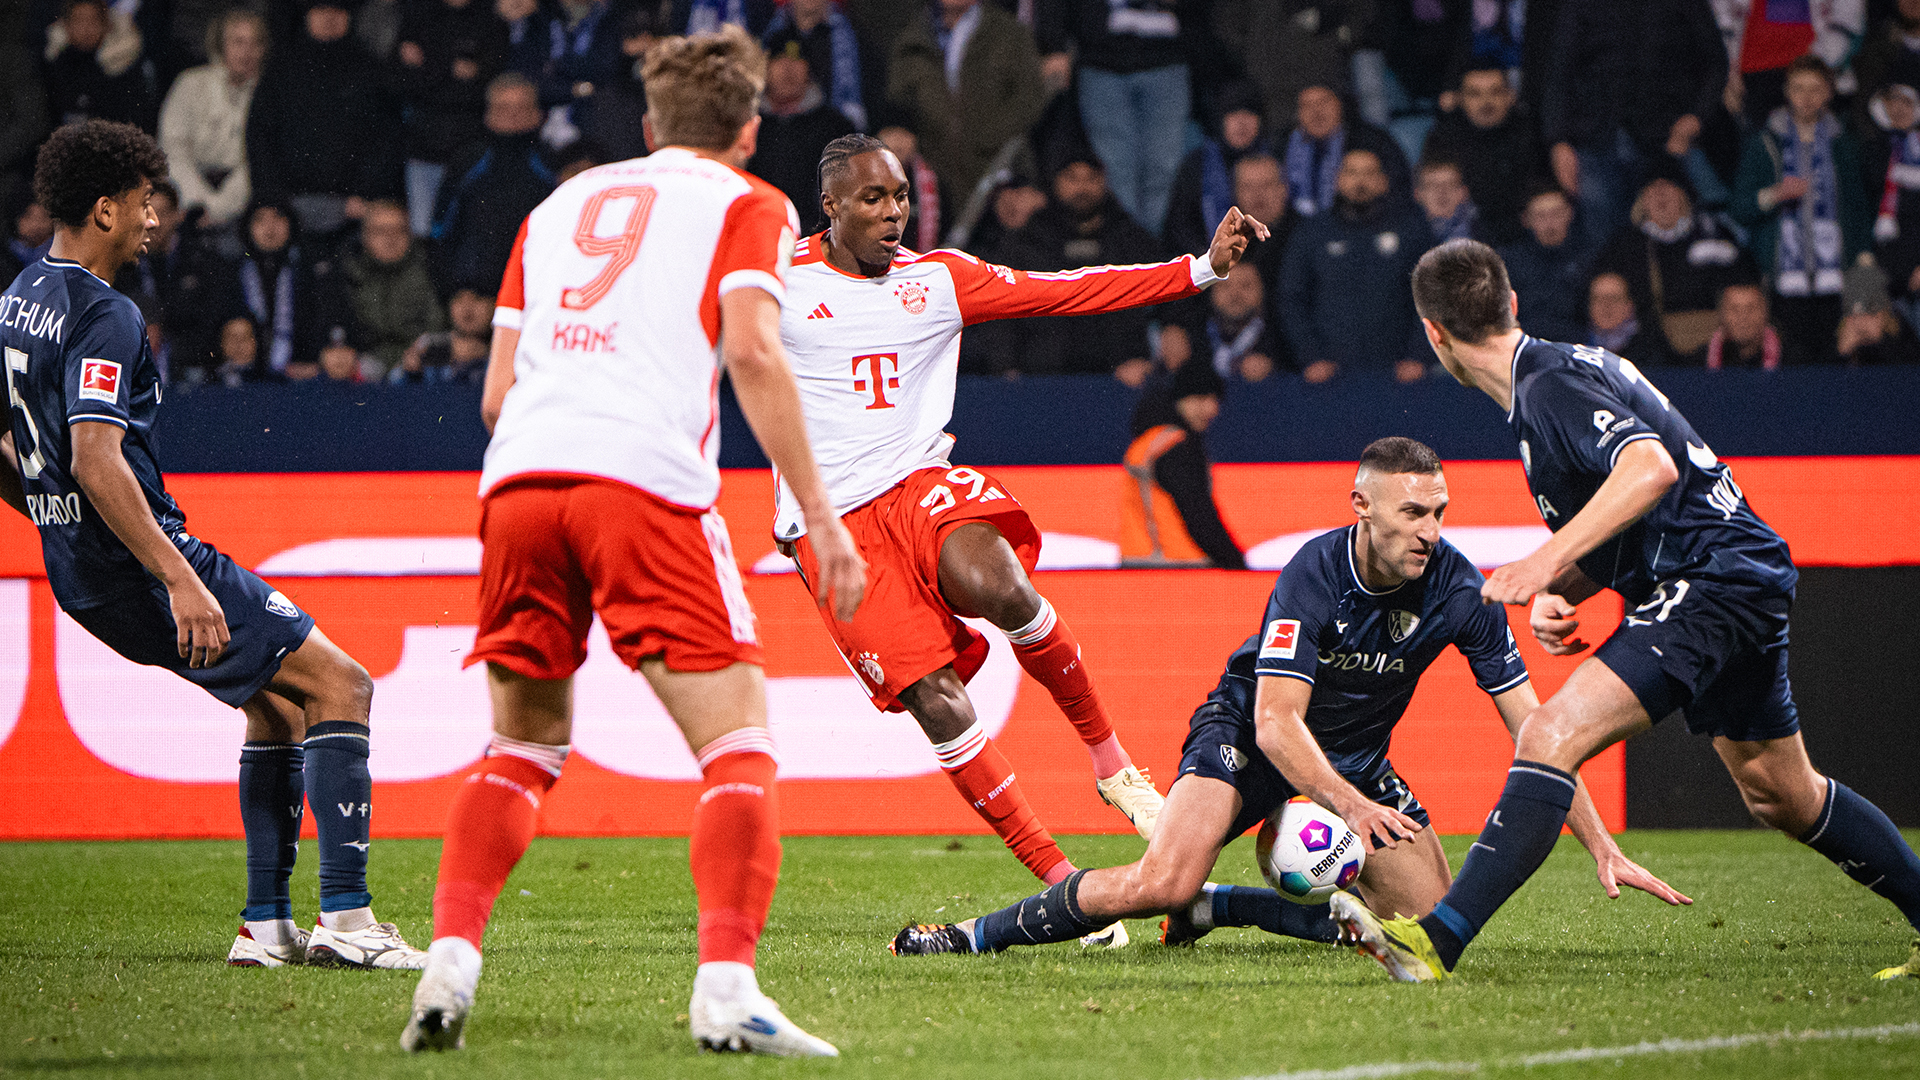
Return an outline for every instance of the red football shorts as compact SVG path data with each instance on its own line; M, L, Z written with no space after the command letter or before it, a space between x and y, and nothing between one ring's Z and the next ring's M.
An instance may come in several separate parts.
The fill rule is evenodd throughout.
M933 467L915 471L896 486L842 518L868 565L868 584L863 603L850 623L836 622L827 611L821 613L833 640L879 709L902 712L897 695L926 675L951 664L963 680L970 680L987 657L988 640L961 621L939 591L940 546L955 528L979 520L998 527L1029 574L1035 568L1042 539L1022 506L986 472L968 467ZM817 561L804 535L794 551L805 582L817 581Z
M567 678L586 660L585 642L594 612L599 612L617 655L630 667L657 655L674 671L711 671L739 662L763 664L764 658L724 521L716 511L687 510L620 481L570 475L529 475L507 480L483 497L480 533L483 544L477 639L466 665L486 660L533 679Z

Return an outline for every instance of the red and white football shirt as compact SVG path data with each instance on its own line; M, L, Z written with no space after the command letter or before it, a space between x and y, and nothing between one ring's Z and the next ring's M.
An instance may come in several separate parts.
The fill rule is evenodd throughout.
M798 218L784 194L757 178L682 148L667 148L647 157L592 168L562 185L528 216L515 243L498 298L493 325L520 330L514 379L486 453L480 491L484 494L509 476L531 473L574 473L620 480L680 506L708 509L719 495L717 382L720 297L736 288L755 287L782 299Z
M973 323L1024 316L1093 314L1179 299L1217 280L1208 259L1189 256L1160 264L1092 267L1049 273L1010 270L950 249L920 255L901 248L887 274L874 278L851 276L826 263L824 234L801 240L786 280L787 296L781 319L782 338L798 383L810 443L836 509L843 514L872 500L918 469L945 464L953 439L943 431L952 413L962 328ZM797 502L783 479L778 485L775 535L783 540L800 536L806 528Z

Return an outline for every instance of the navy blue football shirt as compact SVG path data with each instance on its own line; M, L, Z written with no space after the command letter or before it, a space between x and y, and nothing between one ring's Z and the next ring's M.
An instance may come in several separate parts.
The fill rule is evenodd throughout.
M1295 678L1313 685L1304 722L1336 770L1348 774L1371 769L1385 757L1392 729L1400 721L1422 674L1450 643L1465 656L1481 689L1497 695L1527 682L1528 674L1501 607L1481 602L1482 574L1443 537L1436 546L1423 576L1386 591L1368 589L1353 560L1353 525L1314 537L1288 562L1270 594L1261 630L1236 650L1210 699L1247 718L1254 717L1255 679L1260 676Z
M40 533L50 586L62 608L80 610L152 586L154 580L102 519L73 479L70 427L74 421L112 423L126 430L122 451L161 529L172 537L182 532L185 518L167 492L154 454L151 429L161 397L159 373L149 346L144 321L133 301L76 263L48 257L29 265L0 297L0 338L10 403L10 424L32 518Z
M1630 528L1577 562L1585 576L1637 605L1647 600L1660 580L1676 576L1718 578L1788 593L1798 580L1786 543L1749 506L1729 470L1670 402L1626 359L1596 347L1555 343L1523 336L1513 360L1513 408L1508 417L1538 510L1550 529L1557 531L1585 507L1611 472L1623 447L1637 441L1656 438L1667 449L1680 475L1668 494Z

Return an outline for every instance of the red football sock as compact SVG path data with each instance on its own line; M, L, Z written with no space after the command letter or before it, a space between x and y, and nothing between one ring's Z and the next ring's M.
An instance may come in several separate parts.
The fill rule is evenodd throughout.
M958 738L933 747L947 776L980 817L990 825L1016 857L1034 874L1051 885L1075 869L1036 816L1019 786L1011 766L977 722Z
M468 774L450 808L434 897L434 938L460 937L479 947L494 903L509 874L534 838L539 807L558 777L558 761L550 766L497 748Z
M695 811L690 840L690 863L699 903L698 942L699 963L723 961L754 965L756 945L765 924L775 890L781 858L777 808L776 766L771 738L765 728L751 727L734 731L705 746L698 756L706 785Z
M1051 604L1043 598L1041 610L1027 626L1009 633L1009 640L1022 667L1051 694L1093 756L1097 776L1112 776L1132 763L1120 745L1108 715L1081 660L1079 644L1066 624L1058 618Z

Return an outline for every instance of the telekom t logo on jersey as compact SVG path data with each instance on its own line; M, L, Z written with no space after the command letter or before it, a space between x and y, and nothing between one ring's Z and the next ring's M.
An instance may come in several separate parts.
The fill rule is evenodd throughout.
M861 376L863 365L867 370L867 378L854 378L853 387L856 392L872 392L874 401L866 406L867 410L890 409L897 406L886 398L886 390L899 388L897 352L856 356L850 361L854 376Z

